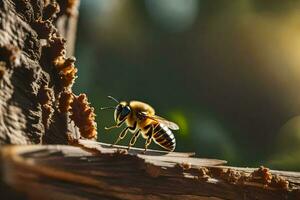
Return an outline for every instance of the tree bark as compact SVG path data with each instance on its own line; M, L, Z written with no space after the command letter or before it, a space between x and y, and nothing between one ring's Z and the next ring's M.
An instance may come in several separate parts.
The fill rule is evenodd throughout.
M67 132L72 128L67 122L67 115L63 113L59 113L57 109L58 96L62 90L58 83L58 76L53 66L53 59L60 54L65 54L65 50L67 56L72 54L75 40L75 34L77 18L77 7L80 1L60 0L56 1L38 0L2 0L0 3L0 144L28 144L51 143L67 144ZM62 35L68 41L66 47Z

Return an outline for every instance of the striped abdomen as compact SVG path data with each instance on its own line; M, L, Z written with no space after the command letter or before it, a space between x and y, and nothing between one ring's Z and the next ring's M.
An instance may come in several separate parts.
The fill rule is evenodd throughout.
M153 136L154 141L159 145L169 151L173 151L175 149L176 143L174 135L170 129L165 125L163 124L157 124L154 129Z

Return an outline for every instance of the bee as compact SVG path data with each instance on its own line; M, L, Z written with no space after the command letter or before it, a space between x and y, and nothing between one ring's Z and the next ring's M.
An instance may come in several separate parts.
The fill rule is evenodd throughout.
M106 131L114 128L118 128L125 123L126 127L121 131L117 139L112 145L116 145L119 141L125 137L128 131L128 130L133 133L133 135L128 146L128 149L134 145L137 139L141 134L145 140L145 153L152 140L157 144L165 149L169 151L174 151L176 145L176 141L174 135L171 130L178 130L179 128L177 124L173 122L167 120L159 116L155 115L155 110L149 105L143 102L137 101L129 101L131 102L122 101L120 102L116 99L114 97L108 96L108 98L116 102L118 106L114 107L107 107L101 108L102 110L107 109L114 109L114 118L116 125L109 127L105 127Z

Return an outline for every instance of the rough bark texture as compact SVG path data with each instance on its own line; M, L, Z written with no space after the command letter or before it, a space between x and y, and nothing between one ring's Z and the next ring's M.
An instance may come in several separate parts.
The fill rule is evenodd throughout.
M135 199L153 199L157 200L164 199L202 199L260 199L264 200L285 199L300 199L300 173L268 170L262 167L258 169L242 168L223 166L226 162L221 160L193 158L190 153L170 153L158 151L149 151L142 155L143 149L134 149L127 152L124 147L119 149L112 148L108 145L90 141L81 140L73 144L79 147L65 146L38 146L8 147L3 150L3 163L5 174L5 181L11 186L32 199L124 199L128 200Z
M72 54L74 45L78 1L61 0L57 1L37 0L2 0L0 3L0 144L27 144L50 143L57 143L66 144L68 127L67 119L67 115L58 113L56 106L59 93L63 90L59 84L57 72L53 68L53 59L65 50L65 42L59 35L65 36L68 42L67 54Z

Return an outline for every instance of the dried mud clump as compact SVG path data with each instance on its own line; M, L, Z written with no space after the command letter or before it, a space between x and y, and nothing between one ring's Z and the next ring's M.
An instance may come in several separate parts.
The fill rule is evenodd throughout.
M253 171L250 175L250 181L255 182L261 183L265 185L266 185L270 184L272 179L272 175L269 169L270 168L267 168L262 166L257 169L258 170Z
M58 3L54 2L52 3L50 3L44 7L43 12L43 20L45 20L52 19L57 17L56 14L60 12L60 8Z
M253 183L258 183L263 185L263 187L270 187L276 189L288 190L289 188L289 182L285 179L282 177L278 175L272 175L269 169L269 168L264 167L262 166L248 175L244 172L229 168L227 169L215 167L211 167L208 169L199 169L199 178L207 176L225 181L229 183L234 184L246 185L252 182Z
M53 68L56 70L55 74L57 73L59 84L58 84L62 91L67 89L67 90L71 88L74 82L77 77L76 75L77 73L77 69L74 64L76 60L74 57L66 58L66 52L65 45L66 41L55 32L48 38L48 42L47 46L44 47L44 51L43 51L47 56L47 60L52 63L51 64L51 71Z
M60 80L62 87L67 88L73 87L72 86L77 76L76 77L77 69L74 64L76 60L74 57L68 58L64 58L64 56L61 56L54 60L54 65L56 69L58 72Z
M289 189L289 182L284 178L278 175L272 175L269 169L262 166L250 174L249 181L252 182L256 182L264 184L265 187L270 187L278 189L287 190Z
M43 54L46 58L47 62L45 62L45 65L51 75L54 71L54 76L58 83L57 86L61 89L58 89L62 91L71 88L76 78L77 69L74 64L76 60L74 57L66 58L66 51L65 46L66 40L59 36L55 29L53 29L47 26L45 26L45 31L44 36L49 35L49 31L53 31L47 39L47 45L43 47Z
M185 162L181 163L181 167L185 170L191 169L192 165L190 164L192 163Z
M220 178L226 171L226 169L219 168L215 167L211 167L210 169L209 167L209 170L208 174L213 178Z
M213 178L220 179L229 183L234 183L232 184L241 183L243 179L243 174L240 172L236 170L228 168L228 169L221 168L215 167L210 167L206 172L206 174Z
M200 180L204 180L206 181L210 178L209 174L209 170L207 168L203 167L202 167L200 168L199 169L198 179Z
M40 89L38 93L38 98L42 108L42 122L45 128L48 128L50 121L54 111L52 101L52 90L45 84L43 84Z
M183 170L187 170L191 169L192 166L191 163L185 162L181 162L183 163L178 163L174 166L178 169Z
M65 46L66 40L62 37L58 36L57 34L53 34L48 40L49 44L48 45L48 51L49 55L52 59L53 61L58 58L58 57L63 56L66 54Z
M35 21L32 25L32 26L37 33L40 39L49 39L52 34L57 31L50 20L42 20L41 18L36 20Z
M70 105L71 106L70 113L70 119L74 121L75 124L79 129L81 136L88 139L97 138L97 130L96 126L94 110L90 105L85 94L81 94L77 96L74 95L73 100Z
M249 183L250 176L249 178L249 174L248 176L245 172L239 172L240 176L238 180L237 179L237 183L243 185L247 183L248 181Z
M220 178L230 183L235 183L239 182L240 179L242 175L241 174L241 173L235 170L231 169L227 169L227 171L221 174Z
M63 15L65 14L69 17L78 15L77 14L77 9L76 9L79 2L78 0L57 0L57 2L58 2L60 6L60 10L61 10L59 14L59 15Z
M63 113L67 113L71 108L71 104L73 100L73 93L72 93L69 91L63 91L62 93L61 91L59 98L59 102L58 106L59 112Z
M274 175L269 186L275 188L279 189L288 190L289 188L289 182L285 179L284 178L279 176L280 175Z

